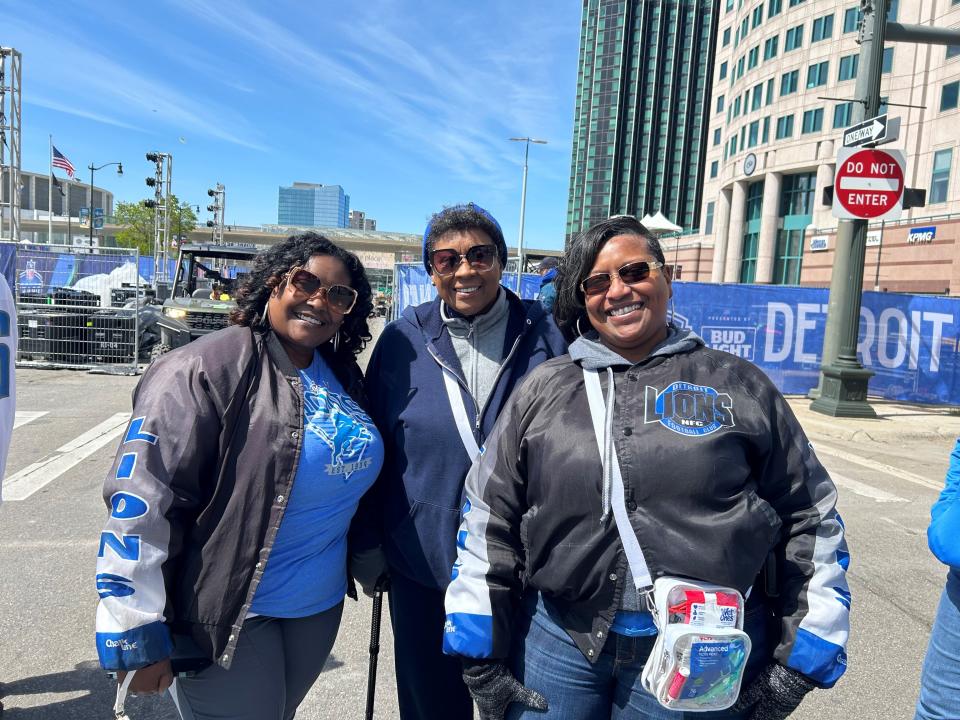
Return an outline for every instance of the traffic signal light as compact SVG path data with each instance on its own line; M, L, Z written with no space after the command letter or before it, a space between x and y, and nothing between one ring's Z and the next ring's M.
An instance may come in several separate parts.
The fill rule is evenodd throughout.
M145 180L146 185L150 187L155 187L156 185L156 178L154 177L147 177Z
M157 163L160 158L158 153L152 152L148 152L150 153L146 153L146 161Z
M213 189L208 189L207 194L211 197L215 197L216 193L217 192Z
M144 200L143 203L146 208L150 208L151 209L156 208L157 204L158 203L154 200Z

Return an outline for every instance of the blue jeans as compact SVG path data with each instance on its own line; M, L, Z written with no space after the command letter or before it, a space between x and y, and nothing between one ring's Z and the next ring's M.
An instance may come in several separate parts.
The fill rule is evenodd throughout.
M945 720L957 717L960 712L960 569L952 568L948 573L946 585L941 598L924 661L915 716L915 720Z
M728 711L687 713L665 709L641 686L640 678L643 667L655 641L654 637L631 638L611 632L596 664L590 664L552 615L548 605L540 598L535 608L528 608L526 618L522 612L515 629L516 635L511 659L512 671L524 685L543 694L550 707L545 713L513 703L507 714L508 720L568 720L573 717L579 720L741 720L750 714L735 714ZM768 614L764 606L746 614L745 631L750 635L753 646L743 682L744 688L770 660L772 650L767 642Z

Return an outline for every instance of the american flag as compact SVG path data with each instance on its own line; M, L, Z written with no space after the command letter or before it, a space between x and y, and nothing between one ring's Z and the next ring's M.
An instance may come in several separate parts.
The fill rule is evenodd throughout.
M65 170L68 176L72 178L74 175L75 169L72 163L54 146L52 149L53 155L52 162L52 166Z

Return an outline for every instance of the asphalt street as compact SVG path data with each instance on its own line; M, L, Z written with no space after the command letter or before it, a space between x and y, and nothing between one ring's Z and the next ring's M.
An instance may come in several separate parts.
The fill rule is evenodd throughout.
M7 709L3 720L61 720L111 717L113 685L98 668L93 641L95 604L94 571L99 533L106 514L99 492L130 410L130 394L138 379L67 371L17 370L18 422L11 447L0 515L0 694ZM833 691L813 693L794 716L800 720L827 717L868 718L911 718L921 663L946 570L927 552L925 533L930 506L938 494L955 437L960 436L960 417L937 409L885 406L876 421L836 421L809 413L801 398L790 401L840 489L839 508L846 523L852 560L849 576L853 597L849 671ZM298 717L317 720L363 718L371 611L371 602L366 597L357 602L348 601L338 639L326 669L302 705ZM398 718L388 614L385 607L376 718ZM172 704L164 698L135 698L127 703L130 719L176 720Z

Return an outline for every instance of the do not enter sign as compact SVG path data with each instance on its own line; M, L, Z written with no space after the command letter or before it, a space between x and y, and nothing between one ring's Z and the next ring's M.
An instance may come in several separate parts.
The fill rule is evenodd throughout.
M838 154L834 186L833 216L844 219L893 220L901 216L904 190L904 154L898 150L889 150L842 148Z

